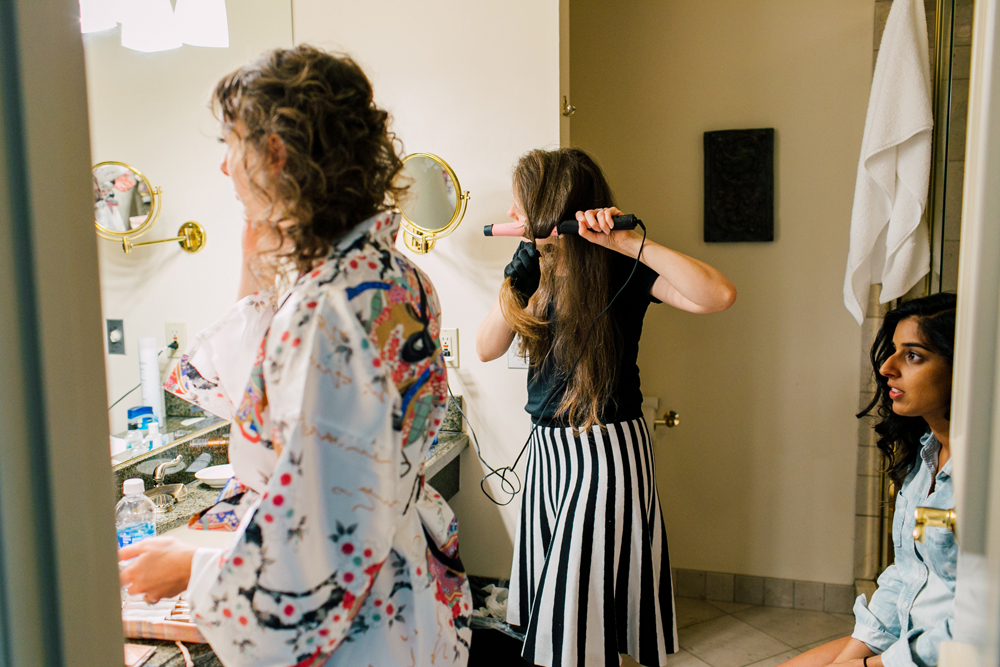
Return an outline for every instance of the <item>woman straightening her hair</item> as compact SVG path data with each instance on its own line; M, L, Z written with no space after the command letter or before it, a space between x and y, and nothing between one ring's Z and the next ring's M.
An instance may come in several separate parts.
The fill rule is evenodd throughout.
M851 667L929 667L938 664L939 642L950 639L953 620L957 557L957 546L952 532L944 528L926 528L923 543L912 538L915 522L914 509L920 505L950 510L954 505L949 436L956 301L955 294L942 293L904 303L887 314L870 353L877 384L876 398L858 417L868 416L875 408L880 419L875 429L887 472L897 490L892 531L895 561L878 578L878 588L868 603L862 595L855 603L856 626L852 636L829 642L791 660L782 667L824 667L841 664Z
M656 491L651 442L641 411L642 397L636 360L644 315L649 304L662 302L694 314L725 311L735 301L735 288L721 273L706 264L648 240L635 230L614 230L613 216L620 215L608 184L596 163L583 150L561 149L526 153L515 167L511 218L525 225L525 237L507 268L498 300L477 333L477 353L484 362L504 356L517 333L530 360L527 407L533 424L511 579L507 621L525 631L522 658L536 665L620 665L620 654L629 654L646 666L663 665L677 645L666 538ZM580 234L549 238L555 224L576 217Z

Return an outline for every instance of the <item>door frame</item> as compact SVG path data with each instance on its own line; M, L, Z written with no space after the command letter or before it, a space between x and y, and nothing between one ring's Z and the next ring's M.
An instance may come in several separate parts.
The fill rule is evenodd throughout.
M970 661L978 659L980 664L996 664L1000 656L1000 492L1000 469L1000 298L1000 187L1000 105L1000 0L978 0L974 9L973 36L959 276L951 434L958 529L957 538L964 556L981 568L982 576L958 576L959 596L968 590L979 601L973 606L958 605L955 622L958 632L966 626L983 627L982 642L970 652L956 650L954 663L949 648L942 647L941 667L956 665L971 667Z
M109 467L109 444L96 238L93 227L89 133L83 47L77 0L11 0L0 3L0 633L0 667L41 664L54 667L112 665L122 663L122 635L113 524L115 493Z

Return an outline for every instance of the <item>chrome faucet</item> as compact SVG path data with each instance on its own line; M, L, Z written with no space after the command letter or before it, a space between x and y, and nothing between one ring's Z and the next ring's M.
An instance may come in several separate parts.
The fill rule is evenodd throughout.
M159 487L163 485L166 472L168 468L172 468L180 464L183 464L183 456L179 454L173 460L157 465L154 470L153 479L155 487Z

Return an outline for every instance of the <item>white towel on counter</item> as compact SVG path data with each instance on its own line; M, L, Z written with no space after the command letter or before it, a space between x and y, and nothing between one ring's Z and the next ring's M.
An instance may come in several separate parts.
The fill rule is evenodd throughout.
M852 217L849 254L844 286L845 306L861 324L865 318L871 284L882 283L880 301L884 303L903 295L928 272L930 251L926 223L923 216L927 203L931 159L933 119L928 39L923 0L894 0L890 11L876 63L857 177Z

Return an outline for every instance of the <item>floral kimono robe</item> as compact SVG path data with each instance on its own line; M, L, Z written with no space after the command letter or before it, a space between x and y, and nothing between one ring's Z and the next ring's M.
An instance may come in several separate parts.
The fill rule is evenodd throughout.
M444 417L448 382L439 344L439 305L431 282L393 249L398 220L387 213L365 222L338 243L324 262L301 278L276 309L265 296L248 296L197 338L166 384L168 391L232 420L230 459L239 481L260 495L240 523L233 546L226 550L199 549L194 558L188 595L198 627L227 667L459 665L466 665L470 639L471 594L458 555L457 522L443 498L423 482L423 461ZM426 327L437 345L429 358L410 364L400 358L401 346Z

